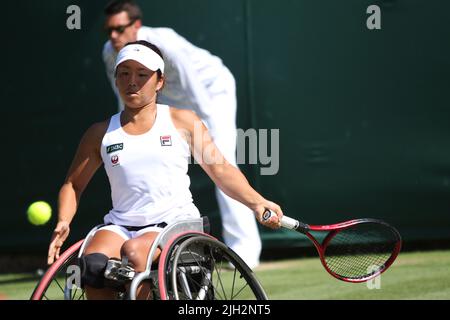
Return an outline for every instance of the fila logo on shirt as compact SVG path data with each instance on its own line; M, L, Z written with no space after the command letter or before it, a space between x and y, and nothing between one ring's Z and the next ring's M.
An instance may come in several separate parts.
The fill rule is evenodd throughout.
M160 136L161 147L162 146L172 146L172 142L171 137L170 135L165 135L167 136Z

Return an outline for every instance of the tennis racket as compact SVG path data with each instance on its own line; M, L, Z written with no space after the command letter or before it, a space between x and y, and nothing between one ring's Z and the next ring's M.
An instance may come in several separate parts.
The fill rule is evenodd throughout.
M356 283L367 281L377 276L388 269L392 264L400 252L401 246L401 237L398 231L393 227L383 221L369 218L352 220L340 223L329 225L309 225L284 215L281 220L281 226L288 229L294 230L305 235L312 241L318 252L322 263L327 272L336 278L343 281ZM276 214L270 210L266 210L263 215L263 220L266 221ZM315 236L310 232L314 232Z

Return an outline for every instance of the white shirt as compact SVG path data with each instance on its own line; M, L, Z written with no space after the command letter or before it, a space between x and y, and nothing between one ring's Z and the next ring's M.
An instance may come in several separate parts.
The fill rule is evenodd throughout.
M152 28L143 26L138 31L137 40L145 40L156 45L161 51L163 55L165 63L165 73L166 81L164 89L158 95L158 102L181 108L194 110L202 119L207 120L213 112L214 105L211 101L211 96L222 93L229 90L230 81L227 81L231 74L228 69L224 66L221 59L213 55L206 50L196 47L170 28ZM124 109L115 85L114 72L114 67L117 53L112 46L110 41L106 41L103 50L103 56L108 77L115 93L119 100L120 109ZM234 86L234 81L230 83Z
M144 226L150 224L165 222L169 223L182 219L196 218L200 216L199 212L193 203L192 196L189 189L190 180L187 174L190 157L190 152L188 144L181 136L173 124L168 106L162 105L157 105L157 115L152 128L146 133L139 135L129 135L123 129L120 122L120 112L112 116L107 131L102 140L101 155L111 187L111 195L113 207L104 219L105 223L110 223L127 226Z

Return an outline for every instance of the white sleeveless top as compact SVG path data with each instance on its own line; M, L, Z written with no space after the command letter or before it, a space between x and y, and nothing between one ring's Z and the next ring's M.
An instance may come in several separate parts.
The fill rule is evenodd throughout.
M187 174L190 157L190 152L188 144L181 136L173 124L168 105L157 105L157 112L155 121L152 128L146 133L139 135L129 135L123 129L120 122L120 112L111 117L108 129L102 140L101 155L110 184L113 209L104 218L105 223L111 223L126 226L141 226L165 222L169 224L178 220L200 217L200 213L193 202L191 193L189 189L190 180Z

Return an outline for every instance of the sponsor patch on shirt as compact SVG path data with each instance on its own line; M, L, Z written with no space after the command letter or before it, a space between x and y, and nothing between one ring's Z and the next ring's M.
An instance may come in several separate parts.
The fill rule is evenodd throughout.
M123 143L117 143L119 144L114 144L106 147L106 150L107 154L111 153L116 151L123 150Z
M119 159L118 155L112 155L110 159L111 159L111 163L113 167L119 165L120 165Z
M167 136L160 136L161 147L162 146L172 146L171 136L169 135L165 135Z

